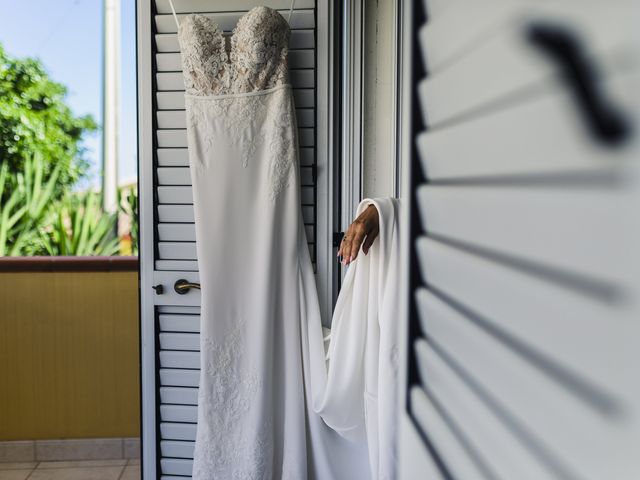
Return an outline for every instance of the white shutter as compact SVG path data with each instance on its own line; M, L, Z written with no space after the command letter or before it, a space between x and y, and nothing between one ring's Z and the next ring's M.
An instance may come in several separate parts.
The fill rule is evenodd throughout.
M193 205L189 171L181 62L175 23L168 0L145 0L138 2L138 34L141 242L142 442L144 479L184 478L191 475L194 442L195 438L199 371L199 291L193 290L182 296L172 290L177 279L199 282L196 253ZM333 303L331 283L337 263L332 261L332 201L329 127L329 24L327 6L316 7L315 0L296 0L294 12L291 17L290 70L295 100L301 152L302 207L311 257L314 264L323 311ZM225 31L230 31L244 12L263 3L253 0L173 0L178 16L195 12L212 14ZM290 0L277 0L268 4L287 17ZM154 293L152 286L163 285L163 294Z
M401 416L400 459L401 477L453 479L603 479L630 480L640 478L640 378L636 372L640 361L640 214L640 61L637 25L640 2L633 0L596 1L433 0L409 2L412 56L412 137L408 145L410 173L407 359Z

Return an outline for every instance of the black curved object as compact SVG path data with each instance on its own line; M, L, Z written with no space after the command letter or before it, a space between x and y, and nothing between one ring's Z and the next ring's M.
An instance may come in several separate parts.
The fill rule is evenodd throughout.
M618 145L628 138L631 130L630 123L627 118L619 108L610 102L603 90L603 82L599 82L599 72L597 66L589 56L580 38L568 28L564 26L540 22L529 25L527 36L529 41L552 58L560 66L565 82L570 88L587 124L590 131L599 142L612 146Z

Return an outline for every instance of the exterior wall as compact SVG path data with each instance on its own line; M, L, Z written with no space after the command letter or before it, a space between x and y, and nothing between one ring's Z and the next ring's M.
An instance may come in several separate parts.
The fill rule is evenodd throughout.
M395 64L394 54L395 42L394 16L395 0L366 0L365 4L364 31L364 76L363 161L363 196L368 197L391 196L394 192L394 137L395 133L393 83Z
M107 271L103 272L0 272L0 384L0 440L70 438L139 437L139 355L138 276L137 271Z

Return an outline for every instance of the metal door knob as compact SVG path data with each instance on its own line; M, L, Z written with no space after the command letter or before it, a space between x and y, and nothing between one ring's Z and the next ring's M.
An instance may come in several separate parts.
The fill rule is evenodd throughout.
M191 289L200 289L200 284L191 282L185 279L178 279L174 285L174 289L178 294L183 295L187 293Z

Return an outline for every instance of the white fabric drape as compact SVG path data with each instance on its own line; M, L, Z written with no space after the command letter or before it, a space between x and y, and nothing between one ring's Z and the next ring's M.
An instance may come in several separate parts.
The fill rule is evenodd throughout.
M306 312L307 327L313 410L320 415L326 424L354 444L366 446L372 479L395 479L396 450L395 445L396 436L398 343L397 324L400 249L399 236L400 200L393 198L366 198L360 202L356 212L356 217L373 203L379 211L380 233L366 256L361 250L355 261L348 267L332 318L331 335L328 347L322 344L321 324L318 312Z

